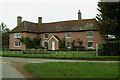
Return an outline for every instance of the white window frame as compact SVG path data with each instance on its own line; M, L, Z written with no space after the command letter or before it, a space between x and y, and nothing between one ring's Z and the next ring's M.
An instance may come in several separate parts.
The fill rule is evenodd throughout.
M19 33L14 33L14 38L21 38L21 34Z
M14 47L18 47L22 46L21 45L20 41L15 41L14 43ZM15 45L16 42L19 43L18 46Z
M93 41L92 40L88 40L87 43L87 48L93 48ZM92 42L92 46L90 47L88 47L88 42Z
M71 42L70 41L67 41L66 40L65 45L67 48L71 48ZM68 47L67 44L67 43L69 42L70 43Z
M66 32L65 37L67 38L71 38L71 32ZM70 33L70 37L67 36L68 33Z
M44 33L44 39L48 39L49 37L49 34L48 33ZM48 36L48 38L45 38L45 34L47 34Z
M93 38L93 31L86 31L86 37L89 38ZM88 33L91 32L92 34L92 36L89 36Z
M45 47L44 44L46 41L48 44L48 40L47 42L46 40L42 42L42 46Z

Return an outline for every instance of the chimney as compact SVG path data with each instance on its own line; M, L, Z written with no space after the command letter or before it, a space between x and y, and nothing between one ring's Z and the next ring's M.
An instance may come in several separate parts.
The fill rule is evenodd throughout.
M23 17L19 16L17 18L17 26L22 22L22 18Z
M42 23L42 17L38 17L38 24L41 25Z
M78 20L81 20L81 11L79 9L78 16Z

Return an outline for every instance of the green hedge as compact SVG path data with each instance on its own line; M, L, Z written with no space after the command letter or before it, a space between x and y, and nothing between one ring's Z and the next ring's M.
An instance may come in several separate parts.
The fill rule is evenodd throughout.
M120 41L108 41L104 43L103 42L100 46L100 49L98 53L98 55L105 56L120 56Z

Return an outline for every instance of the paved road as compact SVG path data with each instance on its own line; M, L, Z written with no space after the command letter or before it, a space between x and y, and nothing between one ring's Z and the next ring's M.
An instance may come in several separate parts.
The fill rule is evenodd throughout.
M113 62L111 63L117 62L119 61L96 61L82 60L65 60L51 59L45 59L31 58L16 58L8 57L4 57L3 56L2 61L11 61L22 62L35 63L48 62L100 62L109 63Z
M14 68L14 67L9 64L11 63L3 62L2 63L2 78L24 78L21 80L28 80L26 79L25 78L20 72L15 69L17 68Z

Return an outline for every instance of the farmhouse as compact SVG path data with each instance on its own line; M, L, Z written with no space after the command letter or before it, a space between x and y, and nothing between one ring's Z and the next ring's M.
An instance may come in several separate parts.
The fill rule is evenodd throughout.
M73 40L79 39L84 43L81 45L88 49L93 49L97 46L94 45L101 43L102 41L102 40L101 36L97 30L97 26L96 21L93 17L93 19L81 19L81 13L79 9L78 16L78 20L73 20L63 21L47 23L42 23L42 17L38 17L38 23L28 22L30 21L23 21L22 23L22 17L20 16L17 17L17 26L11 31L9 35L10 39L9 44L9 48L13 50L26 50L26 45L21 43L19 39L20 38L24 37L28 37L32 39L33 38L37 38L35 37L41 38L41 42L40 44L44 47L48 47L48 50L58 50L60 49L59 45L59 41L64 39L67 48L71 48L72 47L71 42L72 44Z

